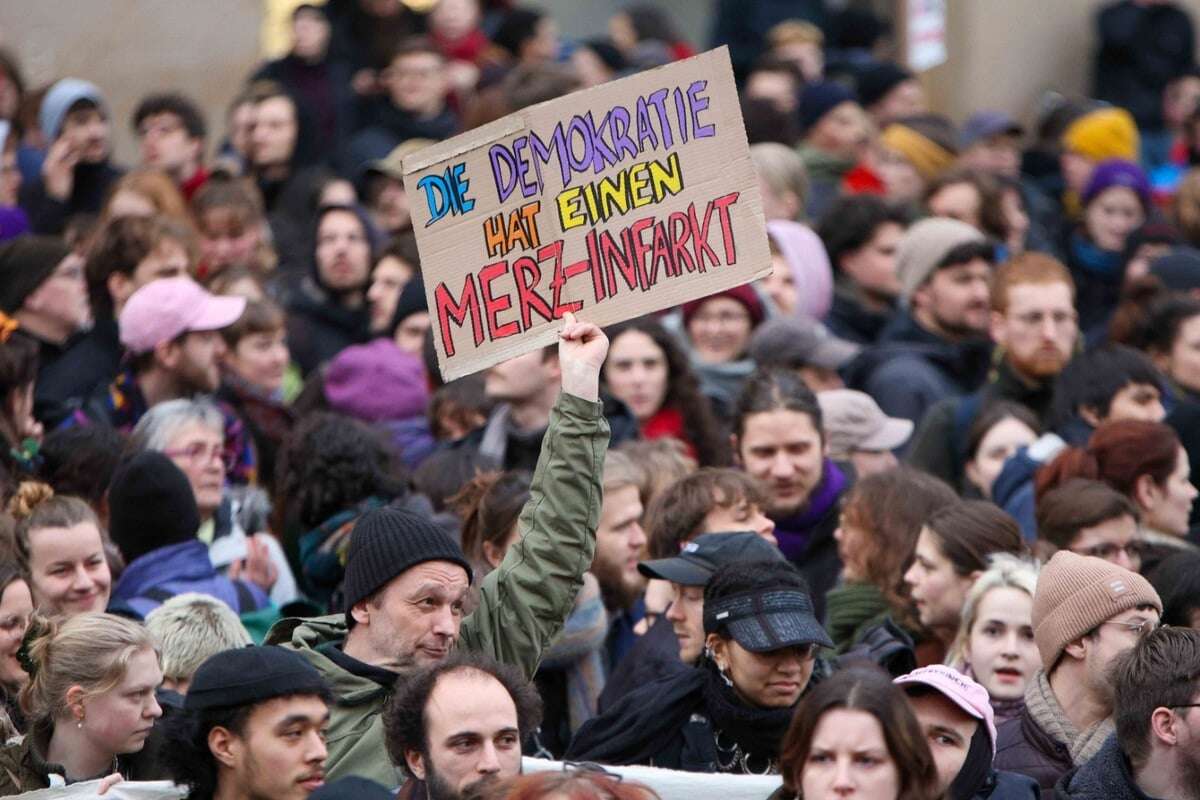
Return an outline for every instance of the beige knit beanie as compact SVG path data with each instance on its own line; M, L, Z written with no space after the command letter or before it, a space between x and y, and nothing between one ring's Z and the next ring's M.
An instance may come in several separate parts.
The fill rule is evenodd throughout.
M901 299L905 306L909 304L913 293L932 275L939 263L954 249L967 243L985 243L986 239L982 233L969 224L949 218L932 217L917 222L906 231L899 245L897 257L897 275L901 284Z
M1124 611L1146 605L1154 606L1161 613L1163 604L1153 586L1142 576L1096 557L1083 556L1060 549L1041 570L1033 599L1032 616L1035 641L1047 672L1053 669L1066 645L1097 627L1101 623Z

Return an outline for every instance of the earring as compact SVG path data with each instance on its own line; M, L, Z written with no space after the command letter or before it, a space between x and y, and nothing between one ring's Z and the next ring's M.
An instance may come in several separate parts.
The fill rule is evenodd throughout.
M733 682L729 675L727 671L719 668L719 673L722 679L727 686L731 688L734 686Z

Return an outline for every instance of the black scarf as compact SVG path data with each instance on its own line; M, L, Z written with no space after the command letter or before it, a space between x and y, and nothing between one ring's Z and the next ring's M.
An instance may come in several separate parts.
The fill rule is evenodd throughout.
M725 745L730 739L745 753L755 760L769 761L778 757L780 746L794 712L795 706L765 709L747 705L723 679L714 665L707 668L707 679L703 688L703 693L706 710L715 730L720 733L720 744Z

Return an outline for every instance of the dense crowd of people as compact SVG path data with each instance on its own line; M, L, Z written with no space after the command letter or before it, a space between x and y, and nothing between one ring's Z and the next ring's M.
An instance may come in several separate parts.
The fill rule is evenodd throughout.
M448 383L439 374L402 163L425 146L534 105L694 54L661 7L630 4L593 38L566 40L548 13L504 0L440 0L420 12L396 0L333 0L295 5L290 50L233 89L219 134L182 87L142 97L129 121L114 119L97 76L70 76L33 88L10 51L0 51L0 754L0 796L97 779L100 794L122 781L173 779L194 799L648 800L659 795L621 769L657 766L677 782L662 797L704 797L705 775L778 776L773 799L1196 798L1200 789L1200 508L1193 462L1200 458L1200 76L1190 16L1168 0L1119 0L1097 12L1093 98L1053 96L1028 130L1004 110L981 108L957 123L932 110L920 78L897 62L891 24L853 3L716 1L712 43L729 45L771 248L769 277L605 329L567 313L555 344ZM113 161L113 128L126 123L138 140L138 164Z

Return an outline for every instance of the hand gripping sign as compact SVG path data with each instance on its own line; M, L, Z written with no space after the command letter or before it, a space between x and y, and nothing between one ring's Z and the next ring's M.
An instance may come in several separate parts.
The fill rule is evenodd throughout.
M755 172L750 158L727 49L723 47L689 59L533 106L422 150L403 162L440 368L447 381L555 342L565 312L604 326L744 284L770 272L770 259Z

